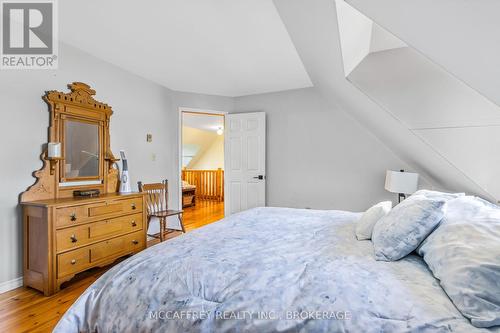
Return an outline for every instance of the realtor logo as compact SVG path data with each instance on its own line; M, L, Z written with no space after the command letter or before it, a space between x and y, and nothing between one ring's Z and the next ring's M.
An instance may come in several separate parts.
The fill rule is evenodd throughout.
M1 32L1 55L0 69L57 69L57 54L58 48L56 18L57 20L56 4L54 0L37 0L26 2L7 0L0 0L2 21Z

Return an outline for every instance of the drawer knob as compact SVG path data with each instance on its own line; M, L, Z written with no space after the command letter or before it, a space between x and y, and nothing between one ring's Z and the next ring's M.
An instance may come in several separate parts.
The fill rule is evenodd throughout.
M131 227L136 227L137 225L136 221L134 219L131 224L133 226Z
M132 240L132 243L135 245L139 244L139 241L135 240Z
M71 262L72 265L75 265L76 264L76 260L74 259L72 259Z
M72 213L71 215L70 213L70 220L72 221L76 221L77 220L76 213Z
M74 234L70 236L70 238L72 243L76 243L77 241L77 239L75 235Z
M134 210L136 209L136 204L134 203L131 204L131 209Z

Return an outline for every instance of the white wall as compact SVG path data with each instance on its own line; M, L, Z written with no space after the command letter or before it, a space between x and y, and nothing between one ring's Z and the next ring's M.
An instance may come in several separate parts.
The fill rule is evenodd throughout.
M60 48L60 69L52 71L37 70L31 71L1 71L0 76L0 101L2 108L0 115L0 141L4 143L2 154L4 158L0 181L2 188L0 195L0 220L2 232L0 234L0 283L14 279L22 275L22 225L18 203L18 194L26 190L35 180L31 175L33 171L39 169L42 163L39 159L42 144L47 142L47 132L49 117L48 108L41 98L46 90L56 90L67 91L67 84L76 81L86 82L97 91L96 99L104 101L113 107L114 113L111 123L111 144L113 152L117 154L120 149L126 149L133 185L140 179L146 182L169 178L174 189L178 187L179 117L178 106L228 110L232 107L232 99L221 97L174 92L89 55L81 51L63 44ZM170 204L177 208L179 200L177 191L170 191ZM153 143L146 143L146 133L153 133ZM152 154L156 154L156 160L152 161Z
M281 206L302 208L337 209L361 211L378 201L395 199L395 195L384 190L385 173L386 169L398 170L402 168L411 170L376 138L353 119L338 106L328 104L314 88L304 89L235 98L235 112L256 111L265 111L267 116L267 204L271 206Z

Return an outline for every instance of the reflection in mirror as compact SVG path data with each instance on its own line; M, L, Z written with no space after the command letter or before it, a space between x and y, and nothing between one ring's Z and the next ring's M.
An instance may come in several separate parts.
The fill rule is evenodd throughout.
M76 121L65 121L65 164L64 169L65 178L69 179L84 178L95 178L99 177L99 125Z

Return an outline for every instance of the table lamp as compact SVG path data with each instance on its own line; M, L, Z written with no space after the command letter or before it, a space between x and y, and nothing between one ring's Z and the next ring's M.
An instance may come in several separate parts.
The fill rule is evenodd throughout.
M386 172L385 189L392 193L398 193L398 197L399 203L406 198L406 194L411 194L418 190L418 180L419 174L406 172L403 170L397 171L387 170Z

